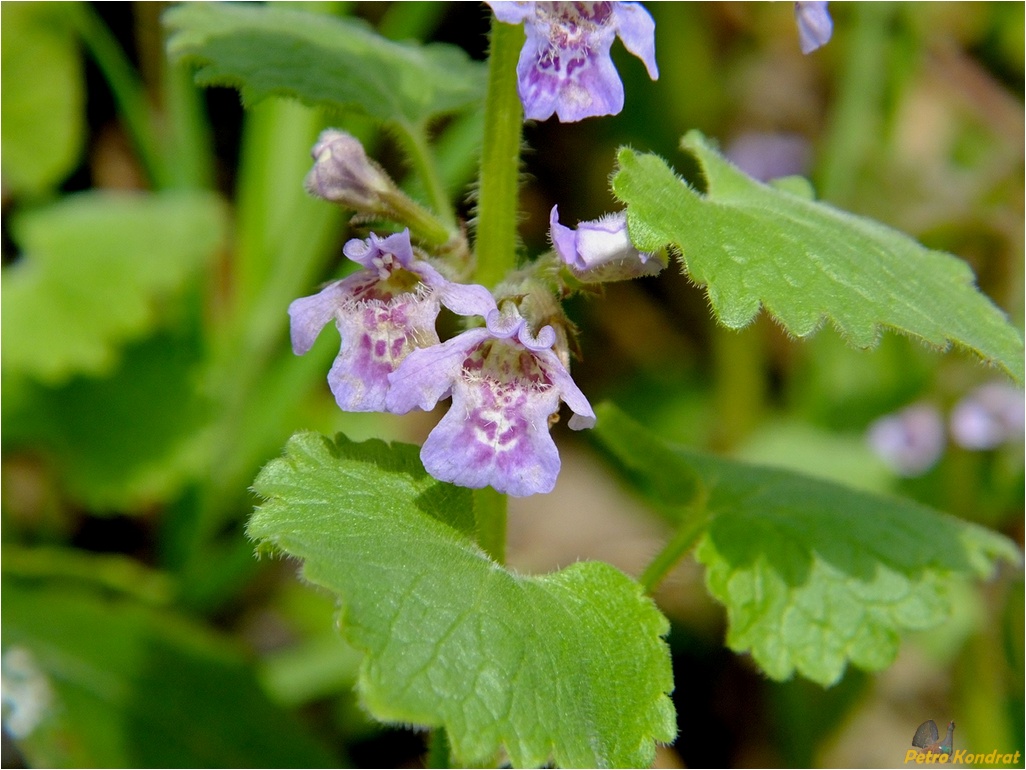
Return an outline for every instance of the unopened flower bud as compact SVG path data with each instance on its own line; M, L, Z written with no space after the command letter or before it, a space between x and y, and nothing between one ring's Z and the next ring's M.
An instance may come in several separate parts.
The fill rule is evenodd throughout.
M362 213L381 213L389 208L386 202L395 189L393 181L376 163L368 158L361 143L355 137L336 129L326 129L321 134L311 153L316 162L305 180L305 187L312 195L341 204Z
M558 219L558 207L554 206L550 213L550 237L559 257L579 280L591 283L624 280L658 273L666 266L661 255L640 251L633 246L628 233L626 215L623 211L606 215L598 220L579 223L576 230L563 226Z

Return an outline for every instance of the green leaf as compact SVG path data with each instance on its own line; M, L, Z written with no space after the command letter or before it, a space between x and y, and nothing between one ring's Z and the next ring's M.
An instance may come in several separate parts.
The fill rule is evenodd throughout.
M259 687L250 664L238 649L190 622L123 597L116 597L65 581L28 581L5 578L2 587L3 663L5 723L32 767L337 767L340 760L311 737L292 715L273 705Z
M614 458L617 464L643 492L646 498L658 508L671 521L677 523L686 515L689 509L702 501L705 494L701 480L690 464L666 450L663 441L627 416L612 404L606 402L598 406L596 412L601 428L593 434ZM652 462L652 457L658 457L660 462Z
M456 758L465 763L491 762L503 744L514 766L538 766L552 758L563 767L648 766L654 758L654 741L672 742L676 732L673 708L667 694L673 686L668 651L661 638L669 625L636 583L606 563L580 563L546 576L528 577L511 573L489 559L465 534L472 519L471 491L435 481L424 472L415 447L372 440L358 445L340 435L335 442L309 432L291 438L284 457L269 464L255 481L255 490L268 501L250 519L249 535L304 560L303 577L340 595L344 606L341 626L349 642L366 653L359 684L364 704L378 719L445 727Z
M63 491L96 513L145 514L153 504L166 500L189 479L209 475L210 436L204 430L212 414L212 404L197 388L202 352L198 341L174 334L162 333L124 349L120 366L107 378L76 376L55 390L27 382L12 407L4 403L5 451L22 448L51 457L59 473Z
M0 61L3 73L3 88L0 92L0 104L4 187L17 192L40 193L60 183L78 162L84 138L84 94L81 59L66 15L78 11L73 4L59 4L29 2L0 5L0 23L4 29Z
M698 161L706 179L706 193L700 193L680 180L660 158L623 149L619 154L619 169L613 180L614 194L628 206L628 222L632 239L640 249L654 250L672 242L681 250L683 267L694 281L704 286L719 322L734 329L749 324L762 306L790 332L799 337L810 335L828 317L846 338L859 347L875 346L881 327L894 329L942 349L953 343L972 350L1022 382L1024 354L1021 334L1010 325L1004 314L976 289L970 267L951 255L927 249L909 237L880 224L750 179L718 154L701 134L693 130L683 138L682 147Z
M224 237L224 212L217 198L204 193L114 194L95 192L72 196L55 205L24 214L14 222L12 235L23 251L21 260L4 270L2 288L2 359L5 372L31 376L49 384L59 384L78 372L99 375L109 372L116 364L120 345L148 333L159 317L159 302L176 292L203 263L211 258Z
M165 22L172 32L168 45L169 55L198 65L196 80L202 85L227 85L239 88L245 103L251 104L270 95L282 95L338 110L359 109L380 120L418 125L433 116L473 106L483 100L485 65L473 62L461 49L441 43L422 46L387 41L360 22L283 9L232 4L200 3L180 5L165 14Z
M700 476L708 493L705 530L697 541L696 559L706 567L706 583L713 596L728 608L728 646L738 653L748 652L773 679L786 679L796 671L825 686L839 680L848 661L865 670L882 670L895 659L901 632L935 627L950 618L952 586L968 577L989 575L998 559L1018 564L1020 556L1015 544L997 533L908 501L875 496L780 469L763 468L655 443L655 437L645 458L650 466L684 462ZM619 441L620 427L630 421L611 405L601 405L596 429L606 445ZM689 519L681 529L694 525Z
M879 497L785 471L686 454L710 486L710 524L696 551L696 558L707 567L706 582L711 593L728 608L728 645L737 652L747 651L772 678L785 679L795 671L825 686L839 680L848 661L868 671L885 669L897 656L900 632L936 627L952 616L951 593L954 583L969 576L988 577L998 559L1017 563L1020 555L1013 543L995 532L904 500Z

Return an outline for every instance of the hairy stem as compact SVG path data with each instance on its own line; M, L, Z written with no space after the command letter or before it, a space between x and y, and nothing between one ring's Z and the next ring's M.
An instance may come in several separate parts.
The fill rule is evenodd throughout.
M693 547L706 528L707 517L704 505L691 511L692 515L686 516L674 535L644 570L639 581L646 593L650 595L670 571Z
M478 196L476 239L475 247L477 263L474 280L488 287L496 285L516 265L516 246L519 161L523 114L516 88L516 67L524 37L522 26L503 24L494 18L492 23L488 89L485 107L485 119Z

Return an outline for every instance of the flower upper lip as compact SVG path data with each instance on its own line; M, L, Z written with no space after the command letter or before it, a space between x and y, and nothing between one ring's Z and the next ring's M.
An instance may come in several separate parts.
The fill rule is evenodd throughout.
M586 4L562 2L496 2L488 2L499 21L512 24L525 23L527 36L517 67L519 93L527 119L544 120L555 114L561 122L575 122L587 117L616 114L622 110L624 98L622 82L610 58L610 51L614 37L619 37L628 51L643 61L651 79L658 79L659 73L655 59L654 20L638 3L608 2Z

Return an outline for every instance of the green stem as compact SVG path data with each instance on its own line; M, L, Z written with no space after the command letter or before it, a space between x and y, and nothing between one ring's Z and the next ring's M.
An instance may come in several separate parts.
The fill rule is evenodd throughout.
M119 111L139 156L140 161L154 187L161 189L169 187L170 183L167 166L159 150L144 89L131 64L114 37L88 4L79 4L74 15L78 31L87 49L107 81Z
M757 322L742 330L734 330L717 325L713 333L714 368L716 381L715 400L717 418L715 433L711 438L712 446L719 451L733 449L754 427L762 410L765 396L765 355L762 325Z
M474 278L479 283L492 288L516 265L517 210L520 150L523 116L522 108L516 89L516 66L524 39L522 26L504 24L493 18L489 64L489 78L485 109L485 119L477 210L476 249L477 265Z
M211 154L212 140L209 127L204 116L201 94L194 84L190 68L182 62L165 62L164 77L166 107L173 145L173 156L175 161L169 169L170 182L177 187L189 189L211 189L214 185L213 159Z
M646 593L651 594L674 566L691 550L708 524L708 516L703 503L700 507L691 508L671 539L644 570L639 581Z
M523 114L516 88L516 66L524 38L520 25L506 25L493 18L489 64L489 78L486 102L477 216L475 281L489 287L496 285L516 265L517 202L520 148ZM489 487L475 490L474 497L478 541L482 548L500 564L505 562L507 497Z
M444 728L440 727L433 730L429 742L429 747L426 765L428 769L440 769L453 767L452 762L450 747L447 735Z
M120 554L97 554L77 549L48 546L24 547L7 544L3 546L2 555L4 575L36 580L66 580L85 585L94 585L138 599L148 604L166 606L171 602L176 587L167 574L146 568L134 559Z
M422 126L411 126L403 122L396 122L392 126L427 194L428 204L437 215L437 219L426 211L421 213L417 220L411 224L411 230L420 235L421 239L433 244L442 245L448 241L456 227L455 215L436 166Z
M853 21L839 79L836 106L830 119L818 183L821 198L840 204L852 200L858 172L881 139L881 106L887 70L888 26L896 10L890 3L853 4Z
M505 561L507 506L507 498L505 494L498 492L489 486L473 491L478 544L496 561L502 565Z

